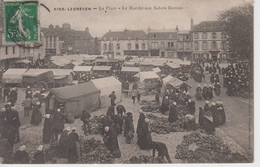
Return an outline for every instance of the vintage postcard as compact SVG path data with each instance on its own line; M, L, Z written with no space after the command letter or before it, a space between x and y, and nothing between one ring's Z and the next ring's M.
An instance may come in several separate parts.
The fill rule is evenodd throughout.
M129 1L115 0L0 0L0 66L1 70L0 105L0 162L4 164L157 164L240 163L254 163L254 158L254 32L254 0L133 0Z

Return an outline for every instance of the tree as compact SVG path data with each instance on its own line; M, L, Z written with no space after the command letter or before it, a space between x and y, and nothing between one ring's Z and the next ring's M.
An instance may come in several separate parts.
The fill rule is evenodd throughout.
M253 66L253 34L254 36L253 27L254 20L253 15L254 11L253 4L251 3L247 3L242 6L234 7L229 10L224 11L219 14L219 18L218 18L221 23L222 28L226 36L229 46L229 50L230 54L234 53L239 57L237 58L247 59L252 66L251 67Z

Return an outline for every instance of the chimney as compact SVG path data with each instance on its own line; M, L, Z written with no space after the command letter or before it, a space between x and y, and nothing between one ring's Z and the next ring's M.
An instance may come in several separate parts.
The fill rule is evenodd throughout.
M87 27L86 26L85 31L89 32L89 28Z
M178 25L176 25L176 29L175 29L178 33Z
M191 31L193 28L194 22L192 17L190 21L191 27Z

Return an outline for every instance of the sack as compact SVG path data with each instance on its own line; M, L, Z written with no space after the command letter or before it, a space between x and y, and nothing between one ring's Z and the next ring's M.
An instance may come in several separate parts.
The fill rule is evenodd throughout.
M119 149L114 151L113 150L112 154L114 158L120 158L121 156L121 151Z

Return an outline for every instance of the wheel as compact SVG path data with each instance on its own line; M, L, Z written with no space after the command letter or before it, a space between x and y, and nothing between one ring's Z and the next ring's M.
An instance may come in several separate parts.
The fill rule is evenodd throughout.
M48 87L47 83L43 81L39 81L36 86L37 90L42 90L44 88L46 91L48 88Z

